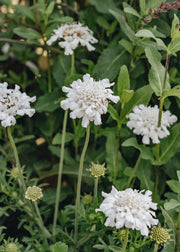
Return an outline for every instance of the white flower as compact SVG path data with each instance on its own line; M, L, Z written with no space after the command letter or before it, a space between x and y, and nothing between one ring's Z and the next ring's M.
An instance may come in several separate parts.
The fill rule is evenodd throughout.
M30 102L34 102L36 100L36 96L32 97L27 96L27 94L20 91L20 87L16 84L14 89L10 89L9 90L8 85L5 81L4 83L0 83L0 118L2 126L5 127L13 125L15 125L16 121L15 116L18 115L22 116L26 114L30 117L35 113L35 109L30 108Z
M82 46L86 46L89 51L95 50L95 49L91 44L97 43L99 41L93 37L93 34L91 30L86 26L86 27L81 24L80 22L76 23L75 22L70 24L65 24L58 28L59 29L52 30L55 32L54 33L46 43L48 44L46 45L50 45L54 42L59 39L63 39L65 41L61 41L58 43L60 47L65 48L65 55L71 55L73 54L73 50L77 48L79 44Z
M142 194L143 191L138 192L138 190L134 190L130 188L123 191L119 191L112 185L112 189L109 194L102 192L102 196L105 197L99 209L96 209L96 212L101 211L104 213L107 218L106 223L105 221L105 226L116 227L118 230L124 226L127 228L135 229L140 231L142 235L148 236L149 231L148 226L149 228L153 225L157 225L158 221L159 220L152 218L156 216L153 210L157 210L157 204L152 202L150 195L153 194L149 190Z
M142 135L143 137L142 142L145 144L149 144L151 139L154 144L157 144L161 142L158 140L166 137L170 134L167 128L175 122L177 121L177 117L175 115L171 115L170 111L162 112L161 124L159 128L158 125L158 121L159 109L156 104L154 107L150 107L152 106L147 107L142 104L141 105L135 106L133 110L133 112L126 116L130 119L127 123L127 125L130 129L134 128L133 132L138 135Z
M113 91L107 87L114 86L114 83L110 83L108 79L104 79L102 80L96 81L87 74L83 76L83 82L79 79L71 84L71 88L63 86L62 91L68 93L66 97L69 97L61 102L61 107L65 110L69 109L73 111L69 114L72 119L78 118L82 118L82 126L86 128L90 121L94 121L94 125L101 125L101 114L105 114L107 111L108 103L108 99L116 103L121 99L117 96L112 95Z

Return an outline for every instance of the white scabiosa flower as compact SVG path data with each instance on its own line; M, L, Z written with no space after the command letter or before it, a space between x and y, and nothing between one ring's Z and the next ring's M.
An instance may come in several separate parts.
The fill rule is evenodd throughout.
M62 90L67 93L67 98L61 102L61 107L65 110L69 109L73 111L69 115L73 119L78 118L82 118L82 126L86 128L90 121L94 121L94 125L101 125L101 114L105 114L107 111L108 103L108 99L116 103L120 100L119 96L112 95L113 91L109 87L113 86L115 83L110 83L108 79L98 80L100 81L96 81L88 74L83 75L83 82L79 79L71 84L71 88L63 86Z
M167 131L167 127L170 127L173 123L177 121L177 117L175 115L171 115L170 111L166 111L166 112L162 111L161 125L158 128L158 121L159 109L157 105L153 107L149 106L147 107L142 104L141 105L135 106L133 110L133 113L131 113L126 117L130 119L127 123L127 125L130 129L134 128L133 132L138 135L142 135L143 136L142 141L144 144L149 144L151 139L154 144L157 144L161 142L158 140L166 137L170 134L168 130Z
M93 33L92 32L87 26L83 26L80 22L76 23L77 22L74 22L70 24L65 24L60 27L57 29L53 30L54 33L46 43L48 44L46 45L50 45L57 40L62 39L64 40L58 43L60 47L65 48L65 55L71 55L73 54L73 50L77 48L79 44L82 46L86 46L89 51L95 50L95 49L91 44L97 43L99 41L93 37Z
M23 94L20 90L20 87L16 84L14 89L10 89L9 90L8 85L5 81L4 83L0 83L0 115L1 125L4 127L15 125L16 121L15 116L18 115L22 116L26 114L30 117L35 113L35 109L30 108L30 102L34 102L36 99L36 97L30 97L24 92Z
M96 209L96 212L100 211L104 213L107 218L106 223L105 221L105 226L115 227L119 229L125 226L127 228L139 230L143 236L148 236L149 231L148 227L149 228L153 225L157 225L159 220L152 218L155 217L155 213L156 212L152 211L157 209L157 204L152 202L150 195L153 193L150 190L146 191L144 195L142 192L144 191L137 192L139 191L129 188L123 191L119 191L112 185L112 189L109 194L102 192L102 196L105 197L99 209Z

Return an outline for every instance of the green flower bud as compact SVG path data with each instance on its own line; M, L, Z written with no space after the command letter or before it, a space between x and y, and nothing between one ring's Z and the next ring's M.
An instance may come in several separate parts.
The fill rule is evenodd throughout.
M87 194L83 196L82 199L83 203L86 205L91 204L93 200L93 196L89 194Z
M104 165L97 164L93 164L89 170L90 170L92 176L94 176L96 178L102 176L104 176L105 172L106 169L105 169Z
M158 244L162 243L166 243L170 238L169 234L167 229L159 226L154 226L152 230L151 229L150 238L153 240Z
M8 243L5 248L5 252L17 252L18 248L19 247L15 244L17 243L10 242L12 243Z

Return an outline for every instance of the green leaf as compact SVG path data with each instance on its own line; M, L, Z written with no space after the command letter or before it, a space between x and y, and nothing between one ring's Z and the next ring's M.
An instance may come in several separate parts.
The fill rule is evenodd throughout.
M35 108L37 112L44 112L42 111L52 112L56 110L56 109L60 107L59 103L57 103L55 102L59 99L60 95L59 91L56 90L51 93L49 93L39 97L35 105Z
M109 11L117 20L119 23L121 27L121 28L126 35L129 39L130 41L134 42L135 37L135 33L134 32L127 23L124 16L123 12L119 10L120 11L116 11L112 10L112 7Z
M141 16L143 16L147 14L146 11L146 4L145 0L141 0L139 1L140 9Z
M179 184L180 182L180 171L178 169L177 173Z
M178 200L172 199L168 202L164 203L164 207L167 211L171 210L180 206L180 202L176 201Z
M117 121L120 121L120 118L118 113L115 109L110 103L108 106L108 111L113 119Z
M15 5L16 11L17 9L17 14L21 14L21 15L26 17L30 19L35 22L35 19L33 10L26 6L19 4L17 5Z
M128 64L130 57L130 55L124 50L122 50L122 47L118 45L114 48L110 48L104 49L100 57L99 58L97 63L94 68L93 74L96 79L100 79L107 78L111 81L112 81L115 79L119 72L119 67L120 69L121 65Z
M164 67L160 62L161 60L161 56L159 52L153 47L148 47L144 49L149 62L151 65L152 66L149 72L149 81L152 88L157 96L162 96L163 85L164 79L165 68ZM165 89L168 90L170 89L169 78L168 74L167 76L165 87Z
M122 123L125 119L127 114L129 114L133 108L137 105L142 104L146 105L148 104L153 92L152 87L151 89L150 85L146 85L148 86L144 86L135 91L135 92L133 96L130 100L130 101L125 104L123 111L121 121L122 119Z
M174 39L175 38L179 36L179 18L175 15L177 14L174 14L174 18L172 22L171 33L171 37L173 41Z
M178 37L174 39L172 43L170 43L169 49L171 53L175 53L179 51L180 49L180 37ZM179 34L180 36L180 33Z
M13 32L19 36L23 38L30 39L30 40L35 39L40 39L42 37L40 33L35 30L31 28L21 27L17 27L13 29Z
M133 46L131 42L125 39L121 39L119 42L120 45L122 46L131 54L133 50Z
M117 83L118 93L119 97L121 97L124 89L129 90L130 88L130 80L128 70L126 65L124 65L120 68L120 72L119 74Z
M117 9L115 4L113 0L105 0L107 1L101 0L89 0L88 3L95 6L96 10L101 13L108 14L110 9L115 9L113 10Z
M58 145L56 144L60 145L62 141L62 134L58 133L54 136L54 137L52 141L53 146L54 145ZM70 142L73 138L74 140L74 134L67 132L66 131L65 139L65 143Z
M124 12L127 13L131 14L135 16L140 17L139 13L133 8L130 6L124 8Z
M178 193L180 193L180 185L179 181L175 180L168 180L170 181L166 181L166 182L173 192Z
M55 2L51 1L47 8L46 12L48 16L53 12L55 4Z
M180 98L180 85L178 85L169 90L165 90L162 94L162 97L165 98L169 96L178 96L176 97Z
M154 187L154 183L151 179L152 175L152 166L149 161L145 160L142 159L139 164L136 172L136 176L137 176L141 183L141 188L146 189L152 191L153 191Z
M67 252L68 250L68 246L66 244L59 241L60 242L57 242L54 244L50 246L51 251L54 252Z
M159 159L157 164L160 165L167 163L167 162L176 152L176 151L180 146L180 123L176 123L170 130L170 135L167 137L161 140L160 145L160 154Z
M134 93L134 91L132 90L126 90L124 89L120 98L122 100L120 100L122 104L125 103L126 103L133 97Z

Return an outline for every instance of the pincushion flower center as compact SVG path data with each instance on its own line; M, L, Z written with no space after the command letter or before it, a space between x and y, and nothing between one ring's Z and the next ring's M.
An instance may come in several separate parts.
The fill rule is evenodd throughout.
M69 26L71 27L67 27L64 31L63 34L64 37L69 36L73 36L71 35L76 34L77 36L78 37L83 38L84 33L82 31L78 30L75 29L77 28L73 26Z
M6 96L2 97L1 103L6 106L6 109L10 109L10 108L15 106L15 103L12 101L11 100L9 97L11 97L7 94Z
M150 123L151 125L155 124L158 120L158 114L154 112L156 111L149 111L149 113L145 114L143 120L144 118L144 122Z
M119 207L123 207L127 208L128 207L130 209L143 209L144 207L144 203L142 203L142 199L137 196L139 195L129 195L125 197L123 196L118 196L117 201L116 199L115 204Z
M86 87L81 90L80 99L82 99L85 103L88 106L92 106L92 104L94 105L99 103L100 100L102 103L102 95L100 91L100 88L99 87L95 89L94 89L91 87Z

